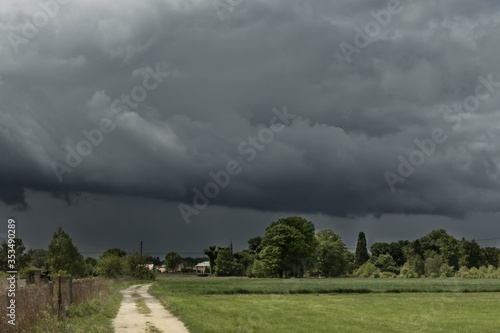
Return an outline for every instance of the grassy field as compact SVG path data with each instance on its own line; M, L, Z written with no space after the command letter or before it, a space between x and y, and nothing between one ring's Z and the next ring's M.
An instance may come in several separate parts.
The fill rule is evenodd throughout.
M417 279L264 279L176 277L159 280L150 290L165 306L183 321L192 333L211 332L432 332L499 332L498 311L500 304L500 293L490 292L500 290L500 280Z
M231 277L227 278L221 277L174 276L160 275L158 278L159 282L168 292L197 295L206 294L296 294L319 293L341 293L398 292L500 292L500 279L384 279L362 278L314 279L254 279ZM165 280L169 283L164 284Z

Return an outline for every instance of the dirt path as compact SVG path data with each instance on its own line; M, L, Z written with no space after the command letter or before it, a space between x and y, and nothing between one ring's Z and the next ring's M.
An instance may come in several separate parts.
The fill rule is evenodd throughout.
M175 317L160 304L157 299L149 294L148 290L151 284L135 285L120 291L123 296L122 304L116 317L113 322L115 333L128 333L157 332L154 328L165 333L189 333L182 322ZM136 305L139 301L140 309ZM151 313L145 314L139 312L149 312Z

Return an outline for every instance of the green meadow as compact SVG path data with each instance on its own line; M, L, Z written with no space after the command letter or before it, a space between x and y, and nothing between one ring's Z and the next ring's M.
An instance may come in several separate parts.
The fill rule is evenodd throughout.
M189 277L161 277L149 290L166 307L183 321L192 333L211 332L433 332L498 332L500 323L498 312L500 304L500 280L476 279L271 279Z

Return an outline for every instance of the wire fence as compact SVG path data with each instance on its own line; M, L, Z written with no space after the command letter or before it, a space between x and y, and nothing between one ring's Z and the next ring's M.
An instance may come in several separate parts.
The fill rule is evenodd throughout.
M25 284L23 280L17 280L16 285L15 296L9 295L9 283L4 279L0 280L0 303L2 322L0 325L0 332L18 332L26 331L26 328L41 320L54 320L64 318L67 314L70 306L80 303L91 298L98 293L106 289L112 283L110 280L96 279L75 279L70 276L57 276L50 281L46 280L40 280L33 284ZM13 299L15 302L15 326L8 324L10 310L9 307Z

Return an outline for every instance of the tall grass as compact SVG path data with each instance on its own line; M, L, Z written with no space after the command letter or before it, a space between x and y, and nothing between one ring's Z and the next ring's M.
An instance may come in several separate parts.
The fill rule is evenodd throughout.
M317 293L321 294L336 293L361 293L382 292L386 293L413 292L495 292L500 291L500 279L457 279L453 278L441 279L379 279L357 278L309 279L255 279L231 277L226 278L170 277L163 277L153 285L151 290L158 290L160 285L166 293L173 294L207 295L214 294L304 294Z

